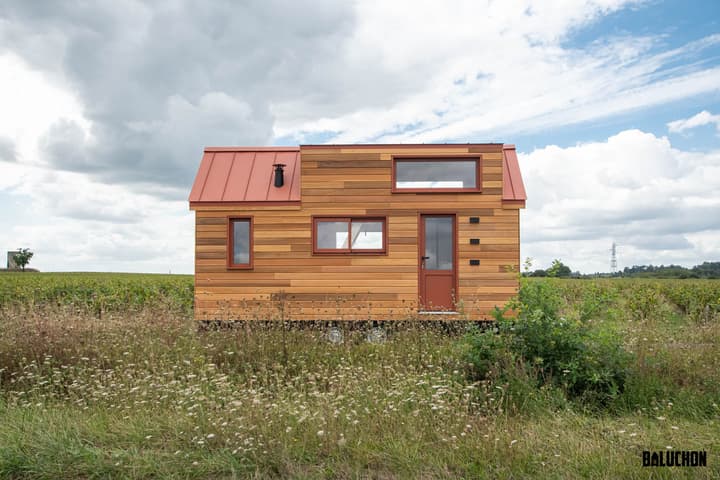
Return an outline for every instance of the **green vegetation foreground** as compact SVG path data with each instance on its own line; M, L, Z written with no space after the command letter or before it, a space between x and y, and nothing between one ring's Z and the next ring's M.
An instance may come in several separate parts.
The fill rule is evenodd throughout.
M280 324L221 331L198 332L184 298L192 299L192 277L91 275L0 274L0 478L166 478L299 477L506 478L716 478L720 476L720 281L530 280L520 308L529 313L521 327L575 325L557 330L563 345L577 345L577 339L605 342L603 348L623 347L615 368L623 370L622 381L610 389L590 389L592 396L577 394L554 365L567 365L543 344L523 349L514 342L521 337L503 330L496 338L480 332L452 336L430 328L404 324L383 344L368 344L361 332L347 332L343 345L328 344L321 330L286 330ZM707 450L707 468L642 468L642 450ZM579 378L592 382L592 368L578 364ZM135 291L142 291L142 301L135 301Z

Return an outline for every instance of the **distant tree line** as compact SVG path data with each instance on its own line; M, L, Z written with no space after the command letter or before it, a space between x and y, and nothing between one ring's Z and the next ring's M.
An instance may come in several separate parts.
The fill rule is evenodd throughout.
M702 264L688 268L676 265L642 266L625 267L622 272L622 277L659 278L692 278L715 279L720 279L720 262L703 262Z
M522 275L532 277L586 278L609 277L650 278L705 279L720 279L720 262L704 262L700 265L689 268L677 265L662 265L658 266L650 265L635 265L631 267L626 267L621 271L613 273L603 273L599 272L592 274L581 274L578 272L572 272L571 268L560 261L556 259L548 269L538 269L526 272Z

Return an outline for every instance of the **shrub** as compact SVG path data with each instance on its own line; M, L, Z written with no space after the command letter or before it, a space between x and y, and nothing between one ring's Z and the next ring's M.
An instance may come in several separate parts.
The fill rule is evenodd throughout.
M635 288L629 292L626 304L628 309L635 319L643 321L648 319L652 316L658 314L660 302L660 291L657 283L646 283Z
M623 348L618 334L606 324L593 325L581 320L569 320L560 315L561 297L547 280L524 281L517 300L510 303L505 309L496 311L497 331L471 332L466 339L468 347L467 361L472 365L472 375L477 379L508 382L508 376L515 376L519 364L535 381L536 387L553 386L561 388L569 398L577 399L591 406L605 405L623 390L629 364L629 355ZM517 312L517 318L505 317L506 313L511 310ZM508 363L508 359L515 363L511 367Z

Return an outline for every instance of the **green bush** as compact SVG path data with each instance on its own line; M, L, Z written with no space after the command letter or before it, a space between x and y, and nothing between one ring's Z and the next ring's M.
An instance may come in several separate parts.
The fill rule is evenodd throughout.
M524 281L517 300L513 301L503 310L496 310L497 331L471 332L467 337L467 360L472 366L473 378L509 383L509 376L517 376L517 365L522 365L524 372L534 379L536 387L553 386L562 389L569 398L578 400L590 406L603 406L616 397L623 389L629 364L629 354L623 349L620 338L614 330L602 323L596 325L582 320L569 320L559 314L563 300L550 282L536 280L532 282ZM515 318L505 316L510 309L518 314Z

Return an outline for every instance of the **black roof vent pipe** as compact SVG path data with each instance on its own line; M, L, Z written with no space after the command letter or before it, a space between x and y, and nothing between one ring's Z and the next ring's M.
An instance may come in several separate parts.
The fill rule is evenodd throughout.
M278 188L282 187L284 184L284 170L283 170L286 165L284 164L272 164L275 169L274 186Z

